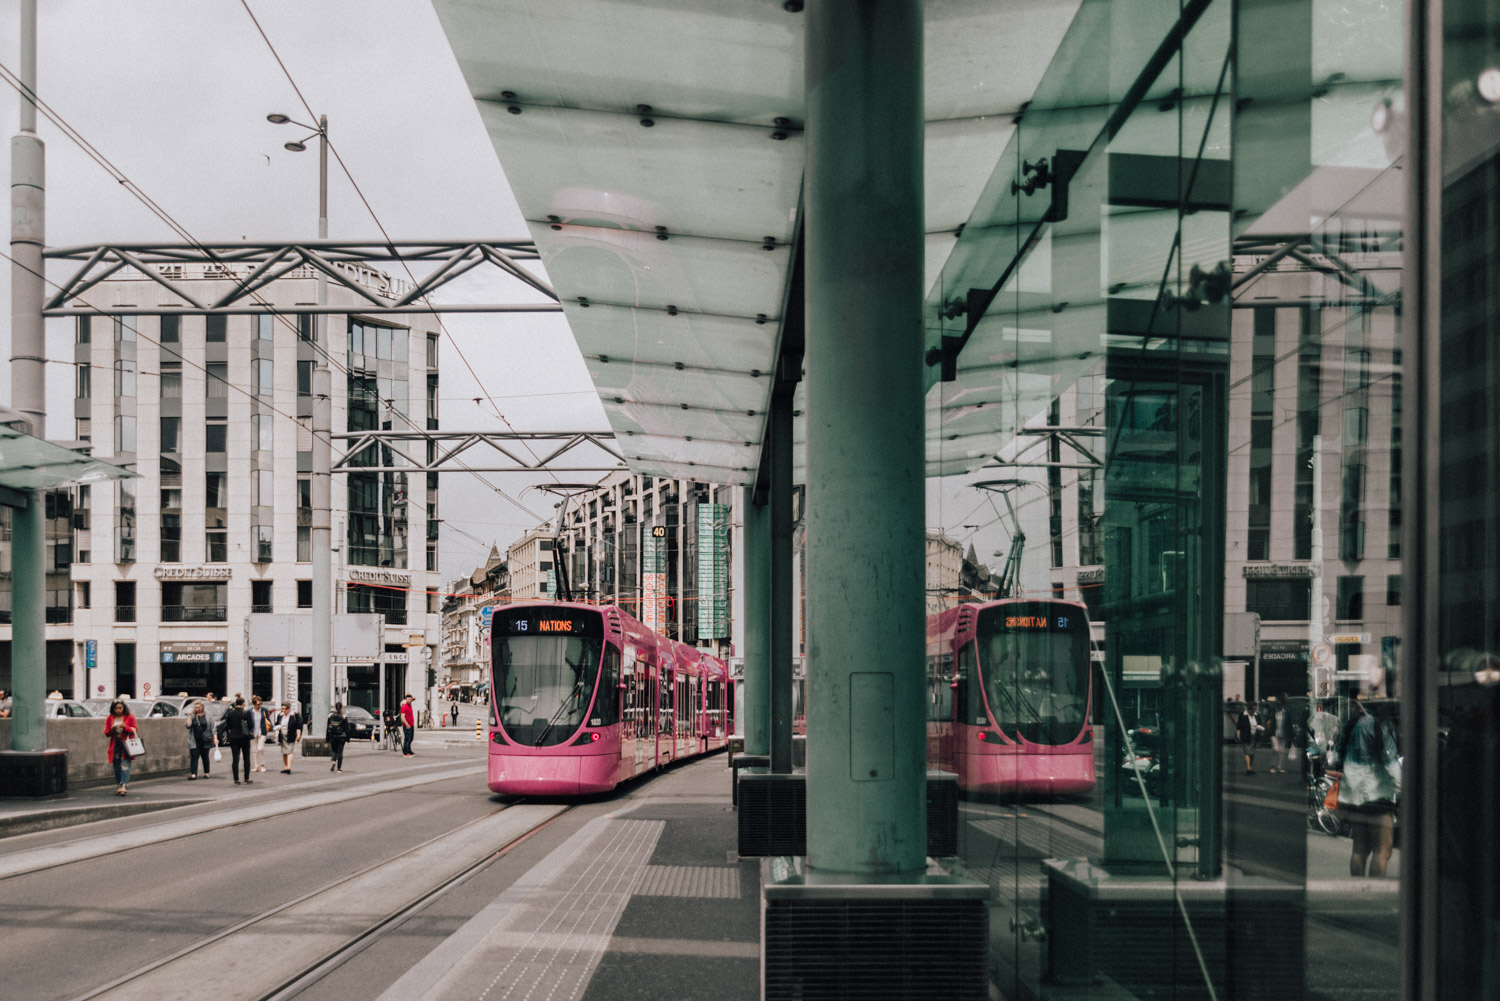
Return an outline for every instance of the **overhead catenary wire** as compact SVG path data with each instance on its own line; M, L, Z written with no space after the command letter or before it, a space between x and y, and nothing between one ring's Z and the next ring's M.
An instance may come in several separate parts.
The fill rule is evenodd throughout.
M246 0L241 0L241 4L306 111L313 120L319 119L288 67ZM346 178L387 243L391 243L391 236L345 162L337 146L325 132L322 137ZM497 417L515 434L516 430L494 401L487 387L447 328L440 315L434 312L434 317L444 338L453 348L492 406ZM415 285L416 280L408 263L402 260L402 267ZM535 460L541 460L524 440L522 444ZM548 468L547 474L560 484L560 479ZM421 300L431 307L430 298L425 294ZM528 510L516 500L506 497L523 510ZM540 521L545 520L528 511Z
M54 109L44 101L32 95L37 107L44 117L175 233L211 260L218 260L217 256L158 203ZM466 471L475 476L487 487L539 522L545 520L460 459L455 461L461 471ZM300 337L300 333L289 318L255 289L249 293L256 302L266 307L275 320ZM325 346L312 341L313 350L320 355L335 369L347 377L350 373L347 367L331 354ZM0 78L19 92L26 94L30 92L16 74L3 64L0 64ZM383 403L388 411L398 414L416 430L423 430L410 416L394 406L394 401L385 400L376 393L374 398L377 405ZM144 339L181 360L185 360L180 352L138 332ZM304 425L300 419L268 404L271 412L294 421L301 427L306 427L312 433L310 425ZM94 309L98 309L81 296L73 296L74 300ZM39 274L43 281L62 292L62 287ZM206 378L217 378L205 370Z

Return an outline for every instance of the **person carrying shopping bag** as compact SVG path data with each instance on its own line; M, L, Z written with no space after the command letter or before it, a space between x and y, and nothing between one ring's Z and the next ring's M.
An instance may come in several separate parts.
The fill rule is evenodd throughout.
M208 777L210 773L211 755L216 751L217 741L213 729L205 710L204 703L200 701L194 704L187 723L190 764L189 780L196 780L198 776L198 767L201 760L204 779Z
M291 774L291 768L295 747L300 738L303 722L299 714L292 711L289 702L282 702L279 711L272 721L273 728L283 761L282 774Z
M113 767L117 784L116 795L127 795L130 776L130 766L132 758L143 751L139 739L136 719L122 700L114 700L104 724L104 735L108 742L108 758ZM132 753L132 747L137 749Z

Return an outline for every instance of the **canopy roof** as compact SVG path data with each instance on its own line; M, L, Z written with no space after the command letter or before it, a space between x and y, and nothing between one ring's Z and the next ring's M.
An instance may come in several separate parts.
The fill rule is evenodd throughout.
M525 215L619 442L633 472L748 485L758 468L799 213L803 167L803 17L773 0L435 0L435 5L521 210ZM1016 128L1013 121L1036 89L1078 9L1078 0L928 0L925 36L927 282L935 283ZM800 420L796 466L802 467Z
M0 424L0 487L16 491L50 490L80 484L87 484L137 477L134 473Z

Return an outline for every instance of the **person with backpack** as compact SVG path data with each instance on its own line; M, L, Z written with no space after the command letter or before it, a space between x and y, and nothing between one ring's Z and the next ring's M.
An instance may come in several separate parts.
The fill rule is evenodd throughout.
M227 735L232 757L231 773L236 785L241 783L241 762L243 761L243 782L248 784L254 781L250 777L251 760L250 755L250 745L254 730L252 714L245 708L245 699L238 695L234 700L232 708L225 714L222 727Z
M348 739L348 733L342 703L336 702L327 720L326 727L326 735L330 746L331 762L330 771L342 772L342 762L345 745Z
M1385 724L1368 713L1360 701L1350 701L1350 713L1330 756L1330 764L1342 768L1337 799L1339 811L1345 811L1351 823L1352 843L1350 874L1355 877L1384 877L1393 845L1394 822L1401 785L1401 766L1396 737Z

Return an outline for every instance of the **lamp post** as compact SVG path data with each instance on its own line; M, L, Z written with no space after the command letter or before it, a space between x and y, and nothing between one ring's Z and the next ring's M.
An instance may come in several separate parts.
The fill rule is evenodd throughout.
M327 363L329 348L325 315L320 311L312 317L314 345L312 432L312 521L310 535L312 562L312 674L311 701L306 722L308 736L324 738L324 725L329 713L332 680L331 643L333 609L330 524L331 520L331 375ZM328 238L327 178L328 174L328 117L320 116L316 127L299 123L280 113L266 116L272 124L291 124L314 130L311 135L283 144L290 152L305 152L307 139L315 135L319 138L319 200L318 239ZM327 277L318 271L316 303L323 307L327 301Z

